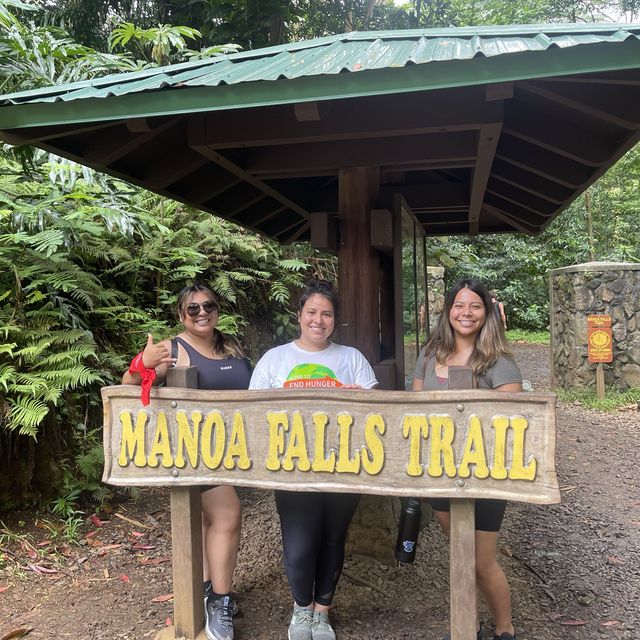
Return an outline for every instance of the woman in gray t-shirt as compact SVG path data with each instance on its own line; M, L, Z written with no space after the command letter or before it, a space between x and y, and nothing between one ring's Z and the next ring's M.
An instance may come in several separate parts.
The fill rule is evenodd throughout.
M414 391L448 389L448 366L471 366L477 388L511 392L522 391L522 379L520 371L510 354L502 326L493 310L489 291L476 279L465 279L457 283L447 294L443 311L431 338L421 352L416 365L413 383ZM497 560L497 538L507 502L496 500L476 500L475 544L476 548L476 574L477 584L492 612L495 623L495 640L516 640L512 619L510 589L505 575ZM449 534L449 500L431 500L430 504L444 531ZM478 630L478 640L483 634Z

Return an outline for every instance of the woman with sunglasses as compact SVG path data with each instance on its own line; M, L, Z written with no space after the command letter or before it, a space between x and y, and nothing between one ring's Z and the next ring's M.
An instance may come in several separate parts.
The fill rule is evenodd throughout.
M335 640L335 634L327 616L343 566L346 533L361 496L355 494L336 493L275 491L275 501L281 524L285 570L294 600L293 614L288 630L288 640ZM337 294L329 282L312 279L301 293L297 313L301 336L297 340L269 350L257 363L250 382L250 389L299 388L317 388L368 389L378 385L374 372L364 356L355 348L336 344L329 340L334 329L338 310Z
M200 284L183 287L177 298L178 318L185 329L173 339L155 343L151 334L144 349L134 360L130 369L123 377L122 384L144 384L150 377L147 372L155 372L155 383L164 381L169 367L195 365L198 370L198 388L212 390L247 389L251 373L247 360L237 342L217 329L219 306L217 298L211 289ZM233 604L229 594L240 540L241 513L239 499L233 486L204 486L201 497L203 528L203 561L205 608L206 613L205 632L208 640L232 640L234 635L232 622Z

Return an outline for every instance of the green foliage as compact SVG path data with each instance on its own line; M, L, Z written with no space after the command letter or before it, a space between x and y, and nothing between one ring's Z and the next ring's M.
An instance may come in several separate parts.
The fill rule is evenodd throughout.
M161 339L179 331L173 305L177 290L196 279L209 283L221 298L220 330L237 335L255 357L275 341L289 338L293 324L289 313L290 293L305 281L309 267L306 261L284 253L277 245L202 212L192 210L108 179L87 182L80 167L68 166L77 176L51 184L51 163L34 164L31 179L21 175L17 163L0 157L0 388L4 391L0 401L0 444L10 441L11 433L37 441L45 428L59 430L68 446L56 462L64 495L92 495L98 502L109 498L111 493L100 485L102 449L98 430L101 418L100 386L118 382L130 358L142 347L148 331ZM66 513L67 527L72 535L76 514Z
M534 331L518 329L513 329L506 332L507 339L511 342L518 342L530 344L550 345L550 335L548 331Z
M129 22L124 22L117 25L113 30L109 38L109 44L111 51L119 48L126 49L126 45L133 43L140 54L149 61L157 65L169 64L172 60L172 54L174 49L180 54L186 47L186 38L194 39L202 35L198 30L189 27L164 24L152 28L142 29Z
M579 404L587 408L605 412L613 412L622 408L626 408L632 410L637 410L640 405L640 388L633 388L625 390L621 390L613 387L607 387L605 393L605 399L598 400L595 390L591 389L569 390L557 390L558 397L564 404Z

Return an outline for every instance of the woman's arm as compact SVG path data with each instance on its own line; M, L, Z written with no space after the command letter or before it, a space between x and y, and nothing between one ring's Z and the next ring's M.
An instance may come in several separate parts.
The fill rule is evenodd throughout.
M424 379L420 378L414 376L412 383L412 390L415 391L422 391L423 389Z
M158 343L154 343L152 334L148 334L147 344L142 352L142 363L146 369L156 369L156 377L154 384L156 385L166 379L167 371L170 365L174 363L174 359L171 356L171 343L169 339ZM137 372L131 372L127 369L122 378L122 384L141 385L141 375Z
M494 388L494 390L504 392L518 392L522 391L522 386L521 382L514 382L512 383L508 383Z

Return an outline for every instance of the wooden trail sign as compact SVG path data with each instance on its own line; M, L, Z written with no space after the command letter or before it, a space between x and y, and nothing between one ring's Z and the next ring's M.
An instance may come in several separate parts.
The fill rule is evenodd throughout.
M284 490L350 492L420 497L435 496L454 498L451 503L451 640L464 640L476 635L473 498L490 497L537 503L556 503L561 500L555 470L555 395L466 390L426 392L332 390L206 391L174 387L154 389L149 406L141 406L138 386L103 387L105 467L103 481L118 485L161 485L171 487L175 626L161 630L155 640L204 639L202 628L199 484L226 484Z
M587 329L588 361L591 363L608 363L613 361L612 337L611 326L611 315L589 315L587 318Z
M150 406L141 406L139 387L117 386L103 388L105 468L103 481L117 485L162 485L171 487L204 484L225 484L272 489L347 492L419 497L496 498L535 503L558 503L560 498L555 468L555 394L505 393L477 390L426 392L330 390L208 391L172 388L153 389Z

